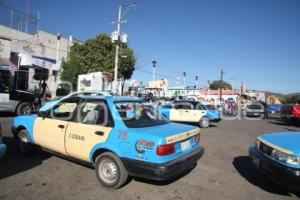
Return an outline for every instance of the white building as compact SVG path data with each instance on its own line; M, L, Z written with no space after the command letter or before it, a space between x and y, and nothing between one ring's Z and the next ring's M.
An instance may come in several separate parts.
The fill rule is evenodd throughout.
M48 69L49 77L47 81L48 87L53 95L60 81L58 75L60 68L61 61L68 58L69 51L71 46L73 42L70 36L68 40L60 35L56 35L49 33L40 30L34 35L19 31L6 26L0 25L0 57L4 60L12 60L15 65L18 66L18 60L16 57L20 56L20 63L19 68L22 72L22 78L20 77L21 83L16 87L21 87L21 89L30 90L34 90L38 86L38 82L33 77L37 70L42 69Z

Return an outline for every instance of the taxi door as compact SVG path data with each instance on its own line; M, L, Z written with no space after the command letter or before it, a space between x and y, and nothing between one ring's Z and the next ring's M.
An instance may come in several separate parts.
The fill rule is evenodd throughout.
M109 135L113 128L113 123L112 118L107 105L102 101L97 100L97 101L88 100L80 105L77 110L75 120L69 123L66 132L66 139L65 137L67 155L72 157L86 161L90 161L89 157L92 149L96 144L100 143L104 143L108 140Z
M57 105L48 111L45 117L38 117L35 123L34 128L34 142L42 147L59 153L64 155L66 154L65 145L65 137L66 129L70 120L72 120L73 115L78 103L77 101L72 99L67 99Z
M170 120L173 121L189 121L191 119L192 105L188 102L182 102L180 103L176 103L170 111Z

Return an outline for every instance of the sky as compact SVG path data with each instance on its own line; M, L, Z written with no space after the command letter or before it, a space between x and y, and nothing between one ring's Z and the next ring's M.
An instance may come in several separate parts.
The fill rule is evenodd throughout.
M199 76L199 86L208 86L208 81L219 80L222 68L224 72L224 80L232 84L237 89L243 81L248 89L286 93L300 92L300 0L294 0L150 0L136 0L137 7L130 10L123 16L128 22L122 26L121 31L129 35L129 45L134 51L137 58L136 69L132 78L145 84L152 79L152 60L157 61L156 70L156 79L167 78L171 86L176 86L178 75L182 80L183 72L187 72L186 81L187 85L195 85L195 76ZM40 11L40 29L55 33L60 32L66 37L71 35L83 41L92 38L101 33L111 34L117 27L110 23L117 19L118 6L126 4L130 1L110 0L28 0L30 13L35 14ZM0 2L25 11L25 0L0 0Z

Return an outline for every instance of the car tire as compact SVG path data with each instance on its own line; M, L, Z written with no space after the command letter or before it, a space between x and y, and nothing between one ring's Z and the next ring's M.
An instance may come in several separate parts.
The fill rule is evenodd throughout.
M210 122L208 118L204 117L200 119L202 120L199 121L199 126L202 128L208 128L210 126Z
M28 135L28 132L24 129L22 130L21 130L17 133L16 138L17 136L17 144L18 150L21 154L25 155L29 155L32 154L33 150L33 146L30 141L30 139Z
M17 106L16 111L16 115L28 115L33 113L33 107L31 103L27 102L22 102Z
M125 184L128 178L128 173L125 167L120 159L113 153L109 152L107 152L100 154L96 159L95 165L95 169L97 177L101 184L108 188L112 189L116 189L119 188Z

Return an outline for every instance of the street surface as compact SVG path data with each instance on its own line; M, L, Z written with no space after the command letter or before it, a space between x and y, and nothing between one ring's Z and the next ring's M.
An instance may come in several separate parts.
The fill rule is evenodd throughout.
M283 188L275 184L255 169L248 156L248 147L254 144L255 137L263 133L278 131L300 131L299 127L283 123L274 118L266 120L252 121L242 120L222 121L207 129L202 129L201 143L205 148L205 154L192 171L184 176L170 183L161 184L148 181L132 179L129 183L122 188L117 190L107 190L101 186L96 177L94 170L89 167L78 164L42 151L37 151L33 156L22 156L17 153L15 143L10 132L10 126L12 118L10 115L1 113L0 122L4 126L5 132L4 143L8 144L8 151L5 157L0 160L0 200L7 199L11 199L15 200L22 199L97 199L113 200L132 199L161 199L166 200L195 199L209 200L226 199L230 200L241 199L257 200L296 199L300 194L290 192Z

